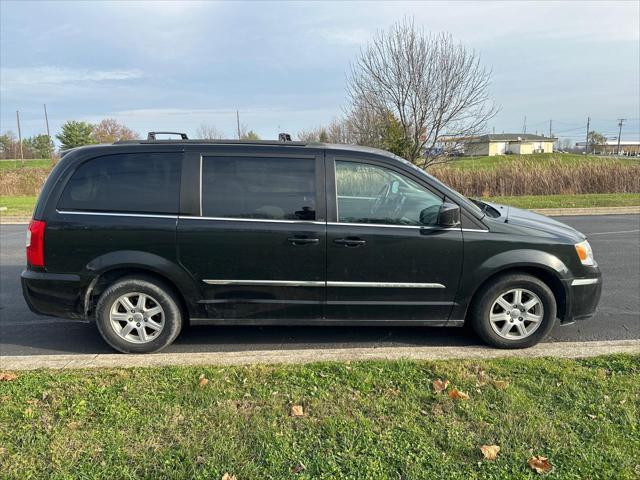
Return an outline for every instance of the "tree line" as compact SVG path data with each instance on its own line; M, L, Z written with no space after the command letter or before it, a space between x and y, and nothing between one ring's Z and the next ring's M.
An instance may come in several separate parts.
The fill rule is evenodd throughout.
M128 140L140 138L138 134L114 119L106 118L96 124L80 121L68 121L63 124L60 132L56 136L60 143L60 149L64 150L81 146L100 143L111 143L121 140ZM39 159L52 157L55 153L55 146L53 140L45 133L22 139L22 154L25 159ZM0 158L9 159L21 158L20 143L13 131L8 131L0 136Z

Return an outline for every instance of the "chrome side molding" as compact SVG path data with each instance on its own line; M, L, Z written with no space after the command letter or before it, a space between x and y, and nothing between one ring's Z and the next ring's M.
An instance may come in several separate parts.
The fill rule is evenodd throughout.
M275 286L298 287L347 287L370 288L411 288L442 289L446 288L445 285L438 283L415 283L393 282L355 282L333 281L306 281L296 280L292 281L276 280L247 280L225 279L204 279L203 282L210 285L225 285L248 286Z
M443 284L437 283L416 283L394 282L356 282L334 281L327 281L327 287L353 287L376 288L424 288L431 289L435 288L438 289L442 288L442 289L446 288Z
M325 281L291 281L269 280L232 280L210 279L204 279L203 282L212 285L228 285L251 286L277 286L300 287L325 287Z
M584 279L576 279L572 281L571 285L574 286L588 285L597 284L599 280L597 279L599 278L588 278Z

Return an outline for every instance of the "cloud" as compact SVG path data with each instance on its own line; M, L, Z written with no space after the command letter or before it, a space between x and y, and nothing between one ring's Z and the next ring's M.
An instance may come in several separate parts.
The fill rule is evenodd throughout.
M92 82L121 81L142 78L142 72L138 70L100 70L82 69L52 66L41 66L37 67L5 68L0 70L2 89L9 91L15 88L77 84L82 84Z
M342 29L324 29L316 31L327 41L332 44L343 45L361 45L366 43L371 37L371 32L365 29L359 28L346 28Z

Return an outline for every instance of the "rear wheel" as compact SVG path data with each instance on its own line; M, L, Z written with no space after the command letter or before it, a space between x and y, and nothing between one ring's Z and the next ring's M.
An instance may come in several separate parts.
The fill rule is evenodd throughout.
M553 293L545 283L533 276L522 274L512 274L500 277L492 281L483 288L471 310L470 320L475 331L484 341L493 346L501 348L525 348L535 345L546 336L553 327L556 318L557 306Z
M98 329L107 343L120 352L129 353L146 353L157 352L172 343L180 332L182 324L182 314L178 300L172 290L163 283L155 279L144 277L127 277L114 283L101 294L96 307L96 321Z

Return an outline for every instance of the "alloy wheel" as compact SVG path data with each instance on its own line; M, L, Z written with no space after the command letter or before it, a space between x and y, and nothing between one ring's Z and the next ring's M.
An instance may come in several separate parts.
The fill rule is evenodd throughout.
M501 337L510 340L519 340L528 337L534 333L540 326L544 317L544 308L540 297L531 291L523 288L517 288L501 293L493 303L490 312L490 325L494 332Z
M165 324L165 316L163 308L157 300L150 295L138 292L133 292L122 295L115 300L111 307L109 315L110 325L118 336L129 342L138 344L147 343L157 338L164 328Z

